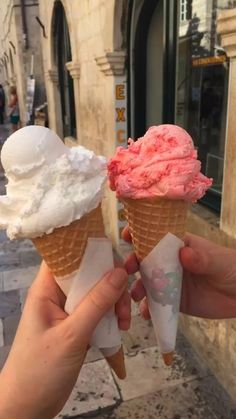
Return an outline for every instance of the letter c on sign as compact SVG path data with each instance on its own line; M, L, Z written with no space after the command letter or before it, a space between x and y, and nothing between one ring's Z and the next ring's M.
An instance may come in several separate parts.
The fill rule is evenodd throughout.
M124 138L125 130L121 129L120 129L117 131L117 142L119 143L123 143L127 140Z

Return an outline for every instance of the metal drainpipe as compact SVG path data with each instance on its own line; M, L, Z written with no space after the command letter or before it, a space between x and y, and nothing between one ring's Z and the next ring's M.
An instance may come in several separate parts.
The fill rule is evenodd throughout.
M28 31L26 15L25 2L25 0L22 0L20 1L21 5L21 14L22 18L23 32L23 37L25 49L27 49L29 48L28 35Z

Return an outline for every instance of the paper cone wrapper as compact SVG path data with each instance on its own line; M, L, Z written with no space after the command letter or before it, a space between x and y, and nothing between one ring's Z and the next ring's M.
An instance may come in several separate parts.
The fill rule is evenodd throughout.
M73 222L68 226L57 228L51 233L32 239L35 246L49 267L62 291L67 295L76 295L76 288L81 289L81 282L76 281L84 256L89 239L104 238L105 234L101 206L98 207L87 214L80 219ZM107 336L106 332L107 328L112 328L114 332L115 338L114 345L111 340L107 343L110 347L112 354L106 357L108 363L114 370L118 377L123 376L125 370L124 359L121 358L120 351L123 350L121 345L120 334L117 323L117 319L113 310L108 317L110 322L106 321L107 317L105 315L105 322L102 318L94 334L98 337L100 343L101 340L98 334L105 335L104 339L106 340ZM95 284L109 269L106 269L99 277L95 274L91 283L88 282L86 288L84 288L82 298ZM80 302L75 301L72 296L74 307ZM94 345L99 347L95 339ZM112 348L116 349L116 353L113 353ZM86 264L91 264L91 258ZM114 268L112 259L112 265L110 269ZM97 262L93 259L93 265ZM75 281L76 286L72 287ZM104 340L101 345L104 346ZM119 340L119 345L116 344ZM66 304L68 307L68 300Z
M175 309L179 308L182 282L182 268L179 259L179 250L183 245L182 240L185 234L188 204L184 201L180 200L171 200L159 198L153 199L136 199L138 200L127 199L123 199L125 215L129 225L129 229L137 257L141 264L143 282L147 292L149 307L155 331L163 356L164 362L169 366L172 362L175 345L177 330L177 321L178 313ZM169 233L171 234L167 241L168 245L164 244L158 249L158 245ZM165 260L165 267L161 261ZM162 300L160 294L164 294ZM168 285L165 289L164 283Z

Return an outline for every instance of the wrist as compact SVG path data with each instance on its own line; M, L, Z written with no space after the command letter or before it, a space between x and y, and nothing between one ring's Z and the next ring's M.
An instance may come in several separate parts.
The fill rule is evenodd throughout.
M1 396L0 411L0 418L16 418L20 416L21 419L52 419L52 416L49 415L33 402L30 394L24 394L19 387L15 392L14 380L11 380L6 374L2 373L0 376L0 392Z
M40 411L38 411L30 406L20 403L18 404L14 399L8 400L1 397L0 416L0 418L15 418L19 417L22 419L52 419L52 416L48 416L46 412Z

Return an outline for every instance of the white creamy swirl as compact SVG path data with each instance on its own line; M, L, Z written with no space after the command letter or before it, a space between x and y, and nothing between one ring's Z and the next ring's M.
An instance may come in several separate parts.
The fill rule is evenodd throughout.
M98 206L103 196L104 184L106 180L106 157L97 156L92 152L81 146L69 148L65 146L58 136L48 128L37 126L27 126L10 136L4 145L1 154L2 162L8 180L7 189L7 195L0 197L0 227L6 229L10 239L21 237L37 237L43 234L52 232L55 228L67 225L78 219Z

